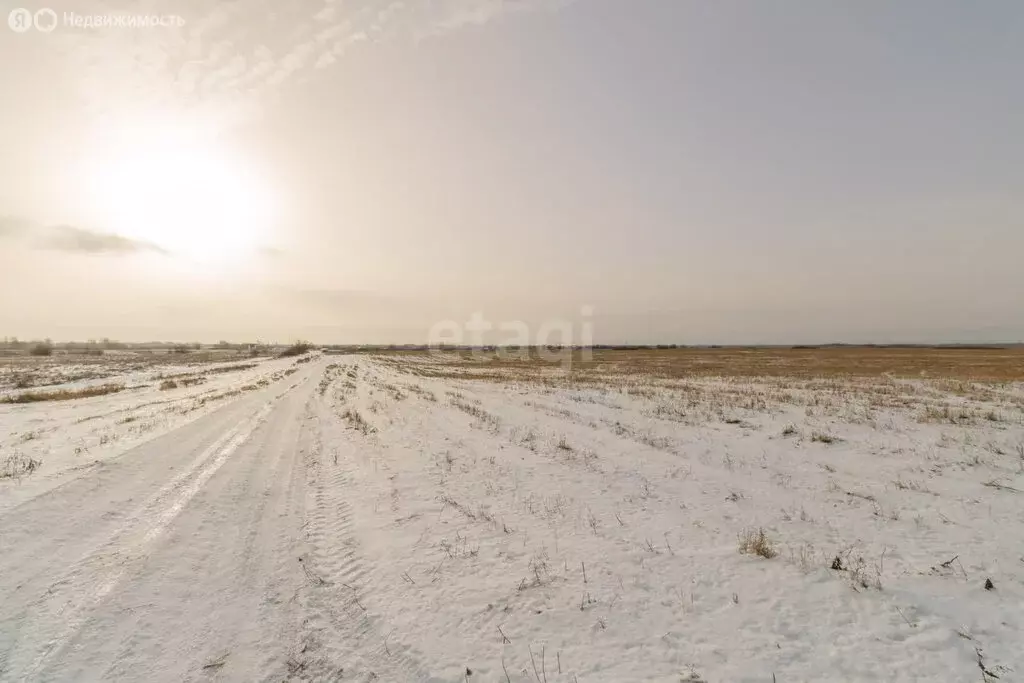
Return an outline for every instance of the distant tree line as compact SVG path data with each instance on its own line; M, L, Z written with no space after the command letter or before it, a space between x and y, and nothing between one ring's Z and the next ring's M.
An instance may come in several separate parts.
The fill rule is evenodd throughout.
M190 343L158 341L138 343L121 342L107 338L55 343L51 338L41 339L23 340L16 337L1 337L0 342L0 354L26 354L34 356L50 356L56 353L71 355L100 356L109 351L130 351L138 353L161 352L182 355L204 350L228 351L255 356L270 355L276 346L260 342L232 343L223 340L215 344Z

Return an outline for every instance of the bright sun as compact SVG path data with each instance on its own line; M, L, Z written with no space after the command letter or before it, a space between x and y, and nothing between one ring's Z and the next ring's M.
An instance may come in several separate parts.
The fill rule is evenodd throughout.
M267 240L275 217L276 207L270 187L252 168L233 158L214 143L171 131L150 129L141 135L106 137L102 148L94 152L85 174L90 201L105 229L131 238L153 244L173 254L202 262L223 262L243 258Z

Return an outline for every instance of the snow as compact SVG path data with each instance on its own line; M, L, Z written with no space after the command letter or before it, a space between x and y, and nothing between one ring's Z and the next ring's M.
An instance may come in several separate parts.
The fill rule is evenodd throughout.
M1009 681L1023 677L1024 600L1024 384L926 380L747 377L662 378L653 373L466 372L443 358L409 354L264 361L249 370L208 374L206 384L161 392L156 376L202 370L154 368L115 380L140 389L75 401L0 406L1 452L19 448L43 461L39 471L0 484L0 541L19 551L14 575L3 561L0 588L15 603L63 576L64 563L91 557L67 576L70 620L64 624L52 606L38 618L0 602L0 680L20 680L26 670L41 678L280 680L594 681ZM95 541L52 530L62 497L99 521ZM126 477L89 489L99 461L137 465L148 489ZM773 553L741 553L741 542L763 531ZM109 514L127 505L136 511L124 533ZM107 557L122 557L117 573L90 574Z
M14 454L39 461L41 467L30 476L0 481L0 511L60 485L73 476L121 454L142 443L201 417L241 394L282 378L293 366L294 359L260 360L239 359L229 362L184 364L163 361L113 360L107 358L95 363L43 362L28 373L23 369L10 369L0 376L0 400L30 392L47 393L108 385L123 386L124 390L103 396L63 401L44 401L0 406L0 462ZM16 390L11 378L32 374L33 384ZM166 377L180 385L172 389L160 389ZM190 386L184 386L183 377L193 380Z

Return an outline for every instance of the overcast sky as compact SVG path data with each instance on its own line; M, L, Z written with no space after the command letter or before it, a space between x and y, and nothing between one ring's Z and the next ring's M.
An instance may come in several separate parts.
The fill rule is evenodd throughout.
M464 321L476 310L495 324L521 319L536 337L545 321L590 322L597 343L758 343L1024 340L1024 4L1016 0L795 2L654 0L383 0L90 3L48 0L58 19L52 32L0 30L0 335L70 339L113 337L127 340L310 339L319 342L421 342L440 320ZM157 26L117 26L110 9L162 19ZM103 19L98 27L76 26L69 12ZM3 18L15 7L44 7L2 0Z

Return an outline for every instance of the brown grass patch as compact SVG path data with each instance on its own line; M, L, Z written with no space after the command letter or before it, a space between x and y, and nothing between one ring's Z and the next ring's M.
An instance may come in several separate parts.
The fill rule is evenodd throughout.
M888 377L992 382L1024 381L1024 348L858 347L825 347L821 348L750 348L596 349L590 352L577 349L564 355L572 360L567 374L574 379L586 381L589 377L641 375L670 379L697 377L882 378ZM491 380L531 380L562 371L563 361L541 358L535 349L511 353L458 350L432 354L424 351L398 351L376 354L380 360L422 377L486 379Z
M119 392L125 389L124 384L109 384L100 386L44 392L26 392L8 397L0 398L0 403L9 404L21 404L48 401L62 401L101 396Z
M739 543L739 552L747 554L754 554L767 559L774 558L778 553L773 544L767 536L763 528L759 528L756 530L747 530L740 536Z
M17 479L30 474L39 468L42 463L41 461L19 453L15 453L7 457L0 465L0 479L10 478Z

